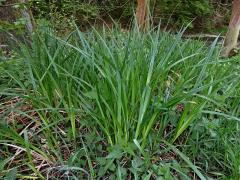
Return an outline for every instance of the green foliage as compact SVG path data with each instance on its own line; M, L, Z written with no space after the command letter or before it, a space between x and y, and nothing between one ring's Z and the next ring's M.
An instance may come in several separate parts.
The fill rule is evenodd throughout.
M5 0L0 0L0 5L1 5L5 2L7 1Z
M26 22L25 19L21 18L17 19L14 23L10 23L7 21L1 21L0 19L0 32L4 32L6 36L6 32L15 32L17 34L23 34L25 31L25 26Z
M134 16L133 12L136 8L136 1L120 0L121 1L104 0L106 1L88 0L81 1L73 0L51 0L47 1L39 0L33 0L26 4L18 4L13 7L17 8L30 7L37 22L39 18L48 20L53 28L62 34L70 33L74 28L72 22L75 21L80 28L87 28L93 24L101 24L104 22L111 25L112 19L120 22L125 25L132 21ZM163 25L161 26L166 26L166 25L172 29L178 29L183 26L189 25L189 28L195 28L195 30L207 30L212 32L216 26L220 31L224 25L227 25L230 14L230 9L231 3L229 0L228 5L215 0L179 0L175 1L169 0L150 0L150 9L154 23L157 24L161 21ZM24 27L25 20L20 18L14 26L14 28ZM9 28L9 25L1 23L4 27ZM11 23L11 30L13 27Z
M181 27L182 25L186 25L190 24L190 28L196 27L200 27L205 28L206 25L208 25L209 19L214 13L214 7L211 0L178 0L174 1L170 0L155 0L154 3L155 7L154 9L156 16L162 18L164 23L169 23L170 26L175 28L177 27Z
M215 116L217 117L210 117L209 119L203 118L203 121L199 122L192 130L192 135L191 135L187 145L181 148L193 159L198 163L195 164L201 167L206 168L206 172L215 176L219 179L229 178L236 179L240 176L239 167L240 169L240 163L239 158L240 154L239 147L240 149L239 132L240 134L239 127L239 122L227 122L224 118ZM227 172L227 175L221 172ZM207 166L204 165L207 164Z
M30 3L30 6L35 14L36 18L45 18L50 21L53 26L58 30L63 31L68 31L74 28L71 22L74 21L80 26L83 27L88 26L93 23L97 21L97 22L102 21L108 21L109 17L116 18L125 18L133 15L128 13L131 6L129 6L129 2L125 0L117 1L111 1L109 0L101 2L95 0L93 1L82 1L80 2L76 0L70 0L50 1L46 1L38 0Z
M220 172L222 177L237 177L239 165L239 139L238 134L240 81L239 80L239 66L236 59L224 60L218 59L217 39L209 46L199 41L181 40L182 32L174 36L156 29L144 34L140 33L134 28L128 32L123 32L117 28L109 31L103 28L102 32L94 30L84 33L77 29L66 37L62 38L57 37L52 31L45 28L43 32L36 32L30 44L19 44L18 56L21 60L17 66L13 68L5 66L3 73L8 79L16 81L14 86L0 89L1 101L0 108L2 110L0 126L0 154L2 158L0 177L4 177L16 166L18 179L34 173L31 178L48 176L53 179L70 176L76 179L99 179L103 178L116 179L124 179L128 178L145 179L157 178L162 179L191 179L193 175L203 179L217 176ZM15 97L19 97L17 102L5 103ZM46 162L45 167L39 169L43 161ZM23 150L18 154L17 149ZM230 129L223 128L228 125ZM227 151L222 154L223 149Z

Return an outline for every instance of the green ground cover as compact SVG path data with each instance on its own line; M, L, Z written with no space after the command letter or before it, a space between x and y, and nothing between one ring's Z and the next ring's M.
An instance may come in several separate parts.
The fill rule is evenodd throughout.
M199 179L238 179L240 175L240 132L239 128L240 114L240 90L239 61L237 57L229 59L220 59L217 44L217 38L210 46L202 41L182 40L182 30L176 35L171 35L156 28L144 34L135 29L125 32L116 28L111 30L103 29L99 31L94 29L84 33L77 29L66 37L60 39L49 30L40 31L33 36L31 43L17 43L14 57L7 61L2 58L0 66L1 73L0 86L0 177L8 179L20 178L65 179Z

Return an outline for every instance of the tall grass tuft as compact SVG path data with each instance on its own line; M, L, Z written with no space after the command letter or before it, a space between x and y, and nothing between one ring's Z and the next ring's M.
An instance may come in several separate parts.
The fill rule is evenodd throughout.
M181 38L183 31L174 36L160 31L159 27L145 34L133 29L126 33L118 29L108 30L104 29L101 31L93 30L87 33L83 33L78 29L63 40L55 36L50 31L37 33L34 37L31 45L21 45L20 55L24 60L28 74L27 78L30 85L27 86L13 76L27 95L23 97L31 102L38 112L43 124L43 130L51 140L50 146L57 146L56 136L51 131L50 124L54 123L50 119L64 119L65 123L69 124L72 138L76 139L78 133L77 121L81 122L81 118L86 118L90 121L94 121L102 131L110 145L120 145L123 149L134 143L143 150L148 143L148 139L153 136L153 127L157 127L157 134L171 142L175 142L191 124L199 118L203 112L210 112L211 104L224 108L223 102L217 100L218 94L223 85L233 85L240 78L231 73L231 65L224 66L225 62L218 59L218 52L216 48L216 39L208 49L204 43L189 40L183 41ZM166 129L169 131L166 136Z

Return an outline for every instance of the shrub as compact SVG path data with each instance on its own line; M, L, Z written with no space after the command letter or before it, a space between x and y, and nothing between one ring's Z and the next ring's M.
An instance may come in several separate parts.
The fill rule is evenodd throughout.
M212 1L208 0L209 1L203 0L180 0L174 1L168 0L160 1L162 0L158 0L154 1L155 6L154 11L155 16L158 17L162 19L165 24L169 23L170 27L176 28L183 25L187 25L190 24L189 28L199 27L197 28L201 27L203 29L205 29L212 25L210 24L209 23L209 19L214 13L214 7L212 3ZM212 24L213 26L213 22L210 21Z

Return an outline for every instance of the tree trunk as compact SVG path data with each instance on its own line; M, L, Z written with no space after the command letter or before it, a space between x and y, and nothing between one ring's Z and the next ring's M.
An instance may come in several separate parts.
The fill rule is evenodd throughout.
M21 9L21 13L22 17L26 20L26 29L29 34L32 34L34 30L35 27L34 22L33 16L31 10L27 8L26 9L25 5L23 9ZM28 3L28 0L20 0L19 2L24 4Z
M232 13L228 29L224 43L224 46L222 50L221 55L223 57L228 57L233 49L237 46L237 44L240 28L240 0L234 0L233 2L232 9Z
M136 18L139 29L143 31L147 30L149 25L149 13L148 4L148 0L137 0L137 1Z

